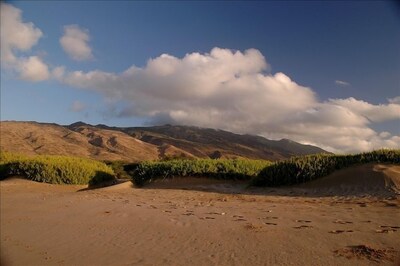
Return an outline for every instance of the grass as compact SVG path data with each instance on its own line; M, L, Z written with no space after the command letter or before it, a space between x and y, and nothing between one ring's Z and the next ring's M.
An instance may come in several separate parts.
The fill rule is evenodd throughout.
M46 156L42 155L32 156L26 156L2 151L0 154L0 179L4 179L8 176L15 175L23 176L28 179L35 181L56 184L84 184L95 185L105 181L109 181L114 179L114 173L112 169L105 164L101 162L93 160L75 157L61 156Z

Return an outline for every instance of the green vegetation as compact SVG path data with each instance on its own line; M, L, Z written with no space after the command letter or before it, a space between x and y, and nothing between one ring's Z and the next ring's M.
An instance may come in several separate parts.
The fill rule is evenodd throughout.
M131 176L126 172L124 168L127 163L128 162L121 161L117 160L119 161L105 161L105 164L111 168L115 174L115 177L118 179L131 179Z
M44 156L40 155L30 157L2 151L0 155L0 179L4 179L8 176L15 175L19 175L35 181L56 184L84 184L95 185L105 181L110 181L114 179L114 173L112 169L101 162L88 159L74 157L60 156Z
M295 157L288 160L277 162L263 169L256 178L252 179L251 185L258 186L277 186L298 184L306 182L328 175L336 170L359 164L372 163L389 163L400 164L400 150L378 150L376 151L351 155L314 155L298 157Z
M139 163L129 164L120 161L116 161L104 163L88 159L60 156L36 156L30 157L1 151L0 158L0 179L13 175L22 175L31 180L56 184L85 184L94 185L117 178L124 179L131 178L136 185L141 186L156 179L164 179L178 177L204 177L231 180L248 180L252 186L278 186L299 184L313 180L330 174L336 170L359 164L372 163L389 163L400 164L400 150L379 150L371 152L351 155L329 155L325 154L296 157L286 160L273 163L268 161L260 160L238 159L231 160L223 159L177 159L166 161L147 161Z
M249 180L257 175L262 169L271 164L271 162L262 160L234 159L235 160L217 159L197 159L193 160L181 160L159 161L150 161L134 164L126 165L125 169L132 177L134 183L139 186L156 179L161 179L177 177L185 177L189 176L194 177L206 177L219 179L242 180Z
M257 186L277 186L298 184L306 182L328 175L336 170L359 164L372 163L389 163L400 164L400 150L379 150L371 152L351 155L331 155L325 154L296 157L286 160L273 163L268 161L243 159L229 160L198 159L190 160L150 161L127 165L123 169L130 174L135 184L141 186L156 179L163 179L177 177L205 177L232 180L250 180L250 185Z

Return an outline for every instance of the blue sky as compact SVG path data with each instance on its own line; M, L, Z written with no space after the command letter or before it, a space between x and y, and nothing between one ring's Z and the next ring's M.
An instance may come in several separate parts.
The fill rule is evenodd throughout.
M2 22L7 18L8 25L33 23L30 47L22 49L18 39L2 26L2 41L11 40L5 45L15 58L7 61L2 56L1 97L1 120L30 120L68 124L80 120L94 124L102 123L119 126L131 126L169 122L221 128L240 133L260 134L272 138L288 137L301 142L319 145L333 151L350 151L349 145L355 146L354 150L366 150L379 147L398 147L400 131L400 88L399 78L400 68L400 13L393 2L315 2L194 2L42 1L10 1L2 5ZM42 78L36 78L23 73L36 63L43 67ZM61 38L68 35L67 28L71 30L72 41L62 45ZM54 77L53 70L58 67L63 69L62 77ZM123 75L131 66L136 66L139 70ZM16 10L21 11L20 15L7 16ZM27 64L29 57L35 57L35 62ZM167 54L172 58L162 59L161 54ZM249 49L256 49L256 53L245 53ZM283 73L288 79L280 77L277 73ZM149 59L153 59L153 66L148 65ZM222 50L212 52L216 46ZM237 50L240 57L233 56ZM332 144L325 139L330 136ZM41 34L32 34L39 29ZM203 74L209 77L197 78Z

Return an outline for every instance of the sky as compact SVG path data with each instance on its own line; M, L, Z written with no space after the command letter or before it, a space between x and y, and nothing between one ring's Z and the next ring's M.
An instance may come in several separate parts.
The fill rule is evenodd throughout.
M400 7L393 2L355 1L226 2L168 1L151 2L125 1L1 1L1 114L1 120L33 121L68 124L78 121L115 126L132 126L169 124L190 125L228 130L236 133L259 135L272 139L288 138L306 144L312 144L337 153L367 151L380 148L400 148Z

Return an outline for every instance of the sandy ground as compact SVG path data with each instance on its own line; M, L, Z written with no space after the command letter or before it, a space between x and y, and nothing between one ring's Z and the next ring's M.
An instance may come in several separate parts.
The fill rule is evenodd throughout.
M169 182L157 182L141 189L133 188L129 182L106 188L84 191L82 186L66 186L43 184L16 178L10 178L0 182L1 206L1 265L325 265L400 265L400 199L398 195L382 188L395 183L400 177L400 166L368 165L340 171L322 180L294 188L266 189L246 189L244 184L205 181L201 179ZM370 182L379 182L372 186L372 195L366 196ZM369 182L352 182L361 176L368 178ZM374 175L384 180L374 180Z

